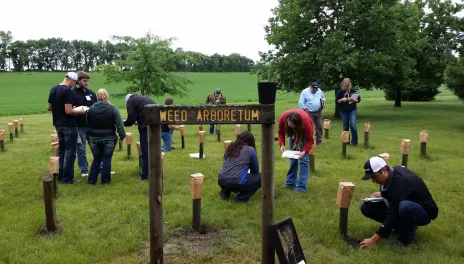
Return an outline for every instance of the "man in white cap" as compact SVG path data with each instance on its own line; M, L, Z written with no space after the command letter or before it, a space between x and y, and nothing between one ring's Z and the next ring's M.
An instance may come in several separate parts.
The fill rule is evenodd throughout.
M359 245L363 248L372 246L383 238L387 239L393 229L398 233L398 238L393 244L399 246L405 246L410 244L414 241L414 237L417 226L423 226L428 224L438 216L438 208L429 191L426 185L421 178L403 166L389 167L385 161L379 157L372 157L365 163L364 168L365 174L361 180L369 180L380 185L380 192L372 193L371 198L384 198L379 202L364 202L361 206L361 211L365 216L382 223L381 226L372 237L364 239Z
M148 180L148 147L147 126L145 122L144 111L144 106L148 104L155 104L155 101L145 96L129 93L125 98L128 117L124 122L124 127L129 127L136 123L137 123L140 137L140 143L142 154L142 167L141 180Z
M74 183L74 163L76 156L76 146L78 133L77 130L76 116L85 114L88 109L83 107L73 108L74 100L74 96L71 88L75 86L79 76L74 72L70 72L65 75L63 82L51 89L48 100L47 110L52 112L53 122L58 135L59 149L58 147L59 165L59 171L58 180L66 184L70 184Z

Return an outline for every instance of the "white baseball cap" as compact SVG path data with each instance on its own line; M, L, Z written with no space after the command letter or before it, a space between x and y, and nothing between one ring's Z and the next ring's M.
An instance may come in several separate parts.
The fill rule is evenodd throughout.
M129 99L133 94L132 93L128 93L125 98L125 99L126 104Z
M74 72L68 72L65 76L65 77L73 80L76 81L78 80L78 75Z
M387 165L387 163L382 158L378 157L373 157L366 161L366 162L364 166L365 175L362 178L362 180L368 180L372 178L374 174L381 170L381 169Z

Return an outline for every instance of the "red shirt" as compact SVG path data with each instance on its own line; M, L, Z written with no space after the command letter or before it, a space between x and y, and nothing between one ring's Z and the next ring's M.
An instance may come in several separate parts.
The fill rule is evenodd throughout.
M295 112L301 115L302 120L302 124L304 128L304 136L306 140L306 145L304 146L302 151L309 153L314 143L313 131L313 123L308 113L301 109L295 109L290 109L284 112L280 117L278 127L278 139L279 145L285 145L285 128L286 118L290 113ZM290 134L289 137L294 135Z

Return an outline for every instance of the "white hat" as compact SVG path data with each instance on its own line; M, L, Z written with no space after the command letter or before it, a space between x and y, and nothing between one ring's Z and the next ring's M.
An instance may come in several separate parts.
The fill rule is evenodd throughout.
M76 81L78 80L78 75L74 72L68 72L65 76L65 77L73 80Z
M130 99L129 98L134 94L130 93L128 94L127 94L125 98L125 102L128 103L126 102Z
M368 180L373 177L373 175L379 171L388 164L382 158L378 157L373 157L366 161L366 162L364 166L365 175L362 178L362 180Z

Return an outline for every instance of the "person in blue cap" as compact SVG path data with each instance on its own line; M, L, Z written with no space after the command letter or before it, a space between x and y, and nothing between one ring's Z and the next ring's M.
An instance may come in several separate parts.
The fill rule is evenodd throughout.
M299 108L303 110L308 113L312 120L316 131L316 144L321 146L322 142L322 111L325 107L326 99L325 101L324 93L320 90L317 82L312 82L309 88L304 89L300 96L298 104Z

